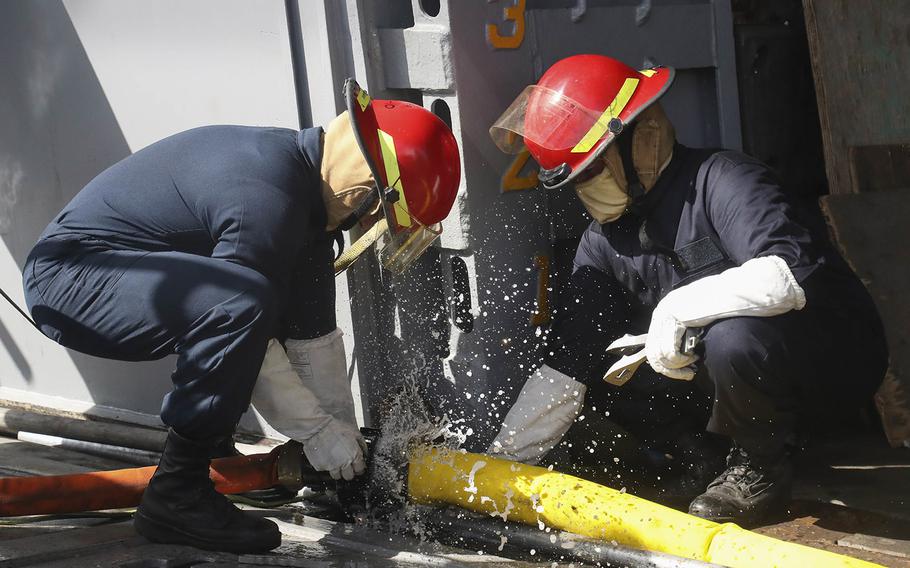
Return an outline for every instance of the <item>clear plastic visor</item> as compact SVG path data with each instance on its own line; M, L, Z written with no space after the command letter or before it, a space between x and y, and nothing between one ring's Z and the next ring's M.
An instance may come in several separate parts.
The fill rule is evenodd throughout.
M517 154L525 148L524 139L529 140L538 146L550 150L558 151L574 148L597 122L608 120L609 117L603 118L603 112L590 109L557 91L536 85L532 85L525 88L509 107L490 128L490 134L494 142L504 153ZM605 132L607 125L604 121L603 127ZM534 114L528 115L529 108Z
M439 223L429 226L425 226L412 217L412 223L410 227L403 228L394 233L387 231L376 245L379 249L379 258L385 268L396 274L400 274L406 271L411 265L442 233L442 227Z

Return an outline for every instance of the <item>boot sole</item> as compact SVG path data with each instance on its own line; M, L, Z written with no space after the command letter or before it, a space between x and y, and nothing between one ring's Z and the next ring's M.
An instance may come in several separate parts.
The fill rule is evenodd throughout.
M767 522L779 516L780 512L769 511L756 514L750 516L746 515L742 516L730 515L708 516L704 516L688 511L690 515L717 523L721 524L726 523L735 523L745 528L753 527Z
M155 543L185 545L205 550L238 553L249 553L269 551L281 545L281 533L277 530L275 536L264 542L255 542L245 543L236 539L228 540L218 540L201 537L181 531L170 525L162 523L137 511L134 516L134 529L142 536Z
M713 522L720 524L727 523L735 523L744 522L741 520L738 521L735 517L731 516L702 516L695 513L689 512L688 514L695 517Z

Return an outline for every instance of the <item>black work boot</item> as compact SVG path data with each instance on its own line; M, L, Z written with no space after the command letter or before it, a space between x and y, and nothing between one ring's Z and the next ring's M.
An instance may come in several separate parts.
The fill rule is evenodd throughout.
M706 491L692 501L689 507L689 514L717 522L735 522L747 524L754 523L782 510L790 500L792 484L792 467L784 451L771 456L762 456L751 454L742 448L734 445L727 458L727 469L709 485Z
M670 502L683 505L704 492L709 485L726 467L725 459L730 449L729 442L718 436L705 432L685 432L666 447L667 452L673 456L672 472L661 485L661 495Z
M134 519L134 526L138 533L154 542L187 545L203 549L239 553L247 553L271 550L281 544L281 535L275 522L245 513L234 506L227 498L216 491L209 475L210 452L219 441L200 442L189 440L170 429L162 456L157 469L144 493Z

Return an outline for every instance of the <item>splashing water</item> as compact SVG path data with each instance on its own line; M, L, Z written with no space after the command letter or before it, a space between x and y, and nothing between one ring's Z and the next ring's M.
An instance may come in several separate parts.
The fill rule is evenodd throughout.
M410 505L407 497L406 474L409 458L417 446L445 449L458 449L470 434L470 429L459 425L460 421L451 421L448 416L434 417L425 403L418 382L411 376L403 381L400 390L391 397L380 422L381 433L373 448L372 464L368 481L368 523L383 521L393 532L413 534L424 541L427 534L418 508Z

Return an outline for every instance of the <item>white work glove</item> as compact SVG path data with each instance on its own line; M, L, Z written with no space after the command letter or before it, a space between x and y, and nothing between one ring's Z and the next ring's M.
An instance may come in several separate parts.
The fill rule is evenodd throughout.
M363 473L366 468L364 456L367 449L366 443L358 430L341 421L333 419L328 425L303 443L305 455L312 466L318 471L328 471L333 479L352 480L355 476Z
M544 364L527 380L515 402L507 414L500 431L489 448L488 453L524 463L535 464L560 441L581 410L587 386Z
M702 327L720 319L743 316L768 317L803 308L806 302L805 295L785 261L778 256L767 256L749 260L740 266L728 269L716 275L706 277L672 291L659 302L652 315L645 346L646 359L655 371L670 378L685 380L691 380L695 373L693 366L698 356L682 354L680 348L687 327Z
M252 396L252 404L271 426L286 436L302 443L307 458L318 471L328 471L334 479L351 479L365 470L364 454L365 442L356 427L341 421L329 414L320 406L314 393L304 385L291 365L283 346L275 339L271 339Z
M356 426L355 411L350 382L348 378L342 331L337 328L328 334L314 339L304 340L286 340L285 345L290 362L303 384L314 393L322 409L342 422Z

